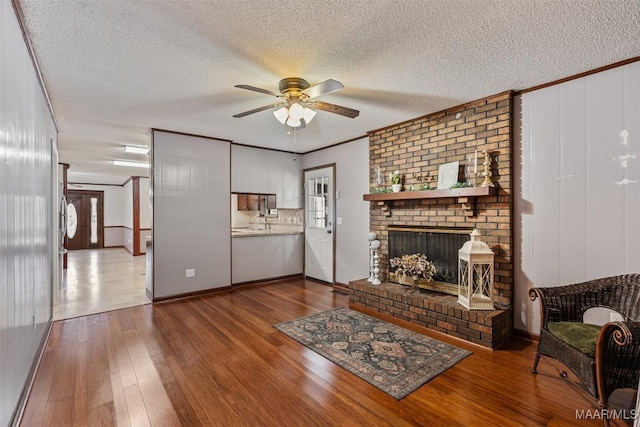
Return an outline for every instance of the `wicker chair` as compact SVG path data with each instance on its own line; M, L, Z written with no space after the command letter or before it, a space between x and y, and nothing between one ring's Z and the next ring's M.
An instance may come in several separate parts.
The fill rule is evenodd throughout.
M529 293L532 300L540 298L541 320L540 338L532 372L537 374L537 366L541 355L551 356L564 364L579 378L586 391L596 399L602 409L608 408L608 399L613 391L620 388L638 389L640 374L640 274L633 274L597 279L582 283L556 287L542 288L532 288ZM549 330L549 325L557 333L557 325L582 326L559 322L573 322L582 323L584 313L591 307L605 307L616 311L622 315L624 322L610 322L600 328L596 328L595 355L592 350L590 356L585 348L579 349L567 343ZM562 371L560 376L567 377L566 372ZM609 420L605 416L605 425L609 425Z

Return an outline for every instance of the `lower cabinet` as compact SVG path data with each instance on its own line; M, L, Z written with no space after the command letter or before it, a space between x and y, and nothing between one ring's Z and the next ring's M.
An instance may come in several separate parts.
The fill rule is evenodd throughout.
M238 237L232 238L232 284L242 283L252 281L269 279L303 273L303 257L304 241L302 233L297 235L282 235L247 237Z

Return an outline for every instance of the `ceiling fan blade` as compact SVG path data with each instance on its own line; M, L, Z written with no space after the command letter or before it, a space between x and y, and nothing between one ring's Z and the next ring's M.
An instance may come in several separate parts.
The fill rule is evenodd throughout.
M257 92L261 93L278 97L282 96L281 95L269 90L256 87L248 85L235 85L236 88L239 88Z
M329 103L317 101L314 100L313 107L320 110L329 112L337 114L351 118L355 118L359 116L359 111L357 110L341 106Z
M344 88L344 87L341 83L333 79L329 79L325 81L310 87L301 92L306 95L311 99L315 98L319 96L327 94Z
M281 104L270 104L258 108L247 111L233 115L234 118L239 118L262 111L270 109L279 105Z

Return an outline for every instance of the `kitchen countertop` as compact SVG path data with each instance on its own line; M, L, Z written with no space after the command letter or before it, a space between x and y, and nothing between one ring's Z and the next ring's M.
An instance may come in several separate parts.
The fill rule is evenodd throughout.
M232 237L259 237L268 236L291 235L296 235L303 234L302 230L282 230L271 228L273 229L255 228L232 228Z

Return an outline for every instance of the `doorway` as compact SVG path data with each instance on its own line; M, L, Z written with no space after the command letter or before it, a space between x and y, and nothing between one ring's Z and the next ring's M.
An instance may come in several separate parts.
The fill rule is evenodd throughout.
M333 284L335 283L335 228L334 224L335 204L335 193L334 189L335 177L335 163L310 169L304 170L305 195L305 276Z
M99 249L104 247L103 237L104 235L104 225L103 221L104 211L103 203L104 199L103 191L68 190L67 196L68 208L67 249L71 250L92 249Z

